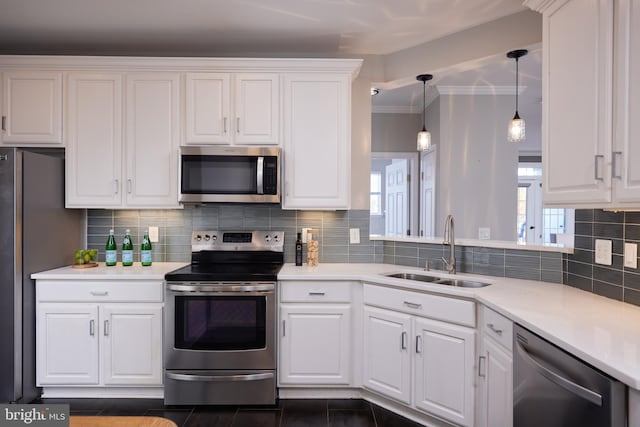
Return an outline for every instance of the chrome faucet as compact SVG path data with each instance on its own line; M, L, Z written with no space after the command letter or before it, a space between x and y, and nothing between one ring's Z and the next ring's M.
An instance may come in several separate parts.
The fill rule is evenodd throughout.
M443 257L442 260L446 267L446 271L451 274L456 274L455 247L455 241L454 224L454 220L452 215L448 215L445 222L444 237L443 245L449 245L450 249L449 258L448 260Z

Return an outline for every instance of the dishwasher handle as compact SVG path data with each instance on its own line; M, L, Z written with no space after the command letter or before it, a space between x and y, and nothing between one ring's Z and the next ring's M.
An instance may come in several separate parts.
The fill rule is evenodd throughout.
M524 360L530 364L537 372L555 384L561 387L575 395L596 405L602 407L603 396L574 382L552 371L544 366L542 362L538 360L528 352L520 342L516 343L517 350Z

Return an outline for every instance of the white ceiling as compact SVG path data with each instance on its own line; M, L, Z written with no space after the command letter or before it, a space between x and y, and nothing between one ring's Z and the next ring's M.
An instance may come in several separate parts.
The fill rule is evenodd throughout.
M521 0L0 0L0 53L172 55L183 56L269 54L274 55L297 54L385 54L420 44L524 10Z

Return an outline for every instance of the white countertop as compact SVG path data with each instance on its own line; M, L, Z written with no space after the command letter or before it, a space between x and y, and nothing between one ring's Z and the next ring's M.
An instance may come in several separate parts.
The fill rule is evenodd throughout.
M74 268L68 266L37 273L31 275L31 279L42 280L46 279L53 280L164 280L164 275L169 272L187 265L187 263L165 262L155 262L150 266L143 267L140 263L136 263L132 266L123 266L119 263L115 266L108 267L103 263L99 263L98 267L88 268Z
M631 387L640 390L640 307L621 302L560 284L468 274L456 274L456 278L467 278L492 284L483 288L460 288L384 277L382 274L402 271L415 272L446 277L452 276L435 271L425 272L421 269L384 264L321 264L317 267L297 267L292 264L286 264L278 276L280 280L355 280L474 299L511 319Z

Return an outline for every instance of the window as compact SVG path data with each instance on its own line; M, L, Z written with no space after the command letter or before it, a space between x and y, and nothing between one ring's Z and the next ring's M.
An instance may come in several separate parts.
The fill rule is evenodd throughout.
M372 172L370 182L370 215L382 215L382 196L381 192L382 182L382 176L381 172Z

